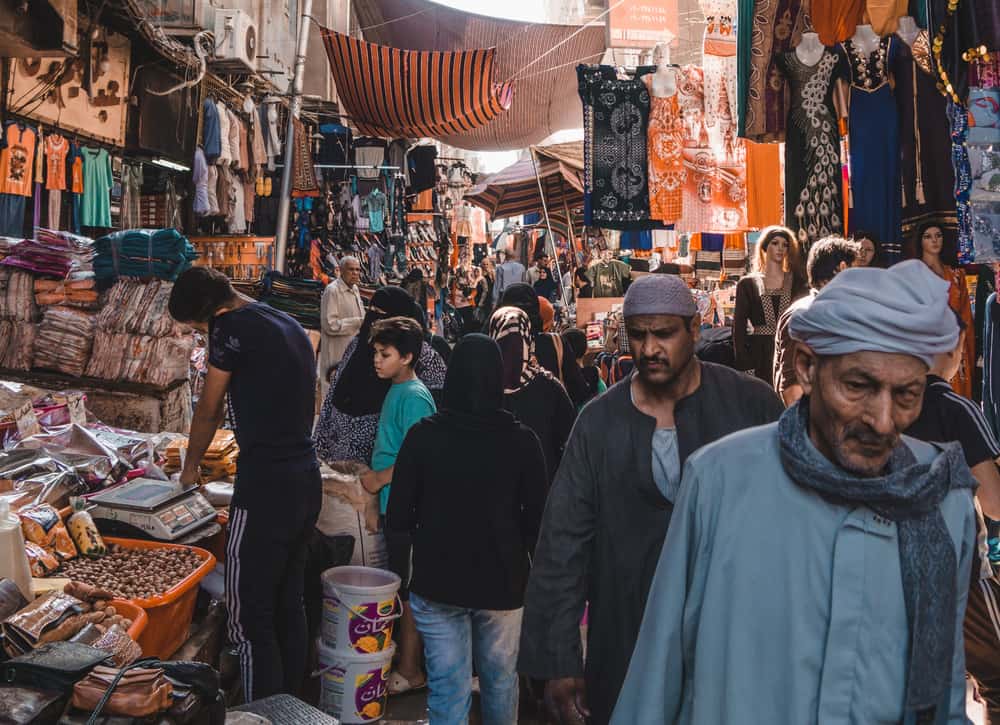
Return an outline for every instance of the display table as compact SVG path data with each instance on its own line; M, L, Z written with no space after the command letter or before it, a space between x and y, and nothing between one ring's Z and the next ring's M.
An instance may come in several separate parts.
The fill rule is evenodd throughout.
M192 414L191 386L188 380L179 380L163 388L136 383L108 381L94 378L68 376L63 374L33 370L27 371L0 369L0 379L27 384L51 391L78 390L86 394L88 408L101 422L114 427L148 433L171 432L187 433L190 429Z
M620 307L624 301L624 297L603 297L599 298L581 298L576 301L576 326L581 329L585 329L587 324L594 321L594 317L595 313L610 313L612 307L616 305Z

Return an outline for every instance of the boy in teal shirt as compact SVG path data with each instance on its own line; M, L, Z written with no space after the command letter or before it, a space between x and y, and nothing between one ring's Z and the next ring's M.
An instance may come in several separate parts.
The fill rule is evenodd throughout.
M362 476L362 484L369 493L378 493L380 498L380 513L385 516L394 464L407 432L414 424L436 412L436 405L430 392L417 377L414 370L423 342L423 331L418 323L409 318L394 317L373 324L370 340L375 350L374 363L378 377L391 380L392 385L385 398L381 409L372 458L372 472Z
M372 471L361 476L361 484L370 493L378 493L380 500L380 513L385 515L389 498L393 471L397 455L410 428L422 419L436 413L436 405L429 391L416 376L415 369L423 343L423 329L414 319L394 317L373 324L370 340L374 350L374 364L377 377L393 381L381 409L372 460ZM421 670L420 661L422 645L408 601L411 543L409 534L386 536L389 568L401 578L400 596L404 603L403 615L395 638L399 652L398 668L390 675L388 686L390 694L397 694L426 686L426 677Z

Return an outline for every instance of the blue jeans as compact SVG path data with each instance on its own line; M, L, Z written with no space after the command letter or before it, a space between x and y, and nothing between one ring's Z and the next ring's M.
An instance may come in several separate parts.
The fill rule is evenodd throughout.
M432 602L411 593L410 602L417 628L423 638L429 691L428 699L429 721L435 725L467 725L471 708L473 659L479 676L483 725L516 725L518 709L518 679L516 670L522 615L522 610L497 611L468 609Z

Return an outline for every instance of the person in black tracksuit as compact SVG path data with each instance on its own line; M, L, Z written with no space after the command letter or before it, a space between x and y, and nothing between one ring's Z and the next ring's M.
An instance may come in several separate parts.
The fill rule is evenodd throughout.
M188 485L200 482L200 462L224 418L226 395L240 453L231 508L225 566L229 636L239 655L245 699L249 701L280 693L297 694L304 679L308 642L303 596L307 546L321 507L322 483L311 434L316 383L315 352L302 326L288 315L236 293L226 276L209 268L192 268L179 277L170 295L169 310L173 318L209 334L209 366L202 395L195 410L181 482Z

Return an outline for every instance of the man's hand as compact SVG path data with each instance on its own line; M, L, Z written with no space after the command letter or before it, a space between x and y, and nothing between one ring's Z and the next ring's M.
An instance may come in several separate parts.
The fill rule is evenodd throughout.
M200 485L201 481L201 476L199 471L191 472L185 469L179 476L179 481L183 488Z
M548 681L545 686L544 699L548 715L556 725L583 725L590 716L590 712L586 705L585 681L581 678L563 678Z

